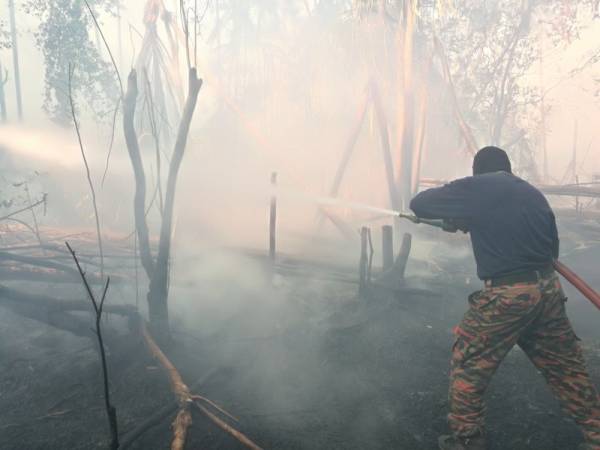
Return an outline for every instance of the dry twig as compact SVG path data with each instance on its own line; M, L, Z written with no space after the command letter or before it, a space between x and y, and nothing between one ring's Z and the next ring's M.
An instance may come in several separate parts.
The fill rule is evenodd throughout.
M116 409L110 402L109 382L108 377L108 371L104 346L101 328L101 321L104 304L109 286L110 282L109 276L104 287L100 302L98 303L92 291L75 253L69 244L65 242L68 249L72 256L94 309L96 316L95 331L98 341L101 358L103 377L105 406L109 422L109 426L111 435L111 442L110 446L111 450L117 450L119 446L117 422Z
M79 128L76 116L75 107L72 94L72 76L75 68L69 63L68 86L69 100L70 102L72 117L76 131L79 145L84 165L86 170L86 174L91 193L95 219L99 251L100 256L101 276L103 279L104 275L104 258L99 215L97 206L96 195L89 167L85 153Z
M257 445L246 436L245 435L229 425L221 419L216 416L199 403L195 401L194 406L224 431L231 435L244 445L253 450L262 450L262 448Z

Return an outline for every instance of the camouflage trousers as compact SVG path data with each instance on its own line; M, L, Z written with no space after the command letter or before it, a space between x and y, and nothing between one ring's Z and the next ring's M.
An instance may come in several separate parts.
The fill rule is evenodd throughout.
M484 431L484 410L483 395L493 375L501 362L514 345L518 344L545 378L555 396L559 399L563 409L580 427L590 449L600 450L600 404L596 390L589 377L578 340L566 315L564 304L566 300L557 276L553 274L534 282L494 287L487 286L469 297L469 308L460 324L455 328L456 340L452 352L451 375L449 395L449 424L454 434L463 437L472 436Z

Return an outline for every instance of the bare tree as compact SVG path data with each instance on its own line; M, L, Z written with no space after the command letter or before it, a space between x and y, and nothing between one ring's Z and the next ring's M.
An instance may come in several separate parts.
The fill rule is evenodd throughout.
M158 247L156 259L152 254L146 217L146 177L134 122L138 93L137 73L134 69L129 74L126 93L123 100L123 124L127 147L135 178L134 216L138 235L141 263L150 281L149 290L147 296L151 326L161 339L169 336L168 308L169 272L173 218L177 180L185 152L190 127L202 82L198 75L195 67L189 67L187 96L179 124L176 139L170 161L167 178L163 213L161 219ZM189 57L189 33L188 20L185 6L182 1L181 10L184 33L187 43L186 48L188 52L187 61L191 63L196 60Z

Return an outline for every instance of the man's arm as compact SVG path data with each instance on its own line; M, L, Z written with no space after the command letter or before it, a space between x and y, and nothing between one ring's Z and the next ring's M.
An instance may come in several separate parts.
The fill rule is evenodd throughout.
M472 216L472 212L473 192L470 178L464 178L452 182L443 186L426 190L420 193L411 200L410 207L417 217L426 219L461 220L469 220Z

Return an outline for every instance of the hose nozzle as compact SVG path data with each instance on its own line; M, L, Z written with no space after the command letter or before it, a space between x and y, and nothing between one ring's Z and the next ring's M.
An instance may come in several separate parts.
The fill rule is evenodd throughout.
M420 218L415 215L403 213L399 213L398 217L408 220L416 224L426 224L443 230L449 232L455 232L459 229L452 222L444 220L424 219Z

